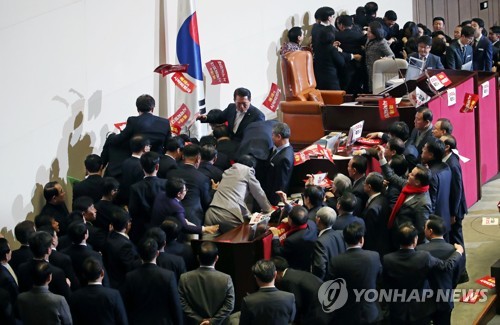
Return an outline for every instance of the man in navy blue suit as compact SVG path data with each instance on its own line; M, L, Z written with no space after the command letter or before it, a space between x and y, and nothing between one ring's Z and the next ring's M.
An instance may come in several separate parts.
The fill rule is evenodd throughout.
M410 56L424 61L424 69L445 69L439 57L435 55L430 53L432 42L432 37L424 35L418 38L417 42L418 46L418 52L411 53Z
M243 138L243 132L248 125L253 122L266 120L264 114L257 108L251 105L251 91L245 88L237 88L234 92L234 103L228 105L228 106L221 114L220 118L228 122L228 128L230 136L233 139L239 141ZM197 118L203 123L214 123L209 115L202 115Z
M462 69L463 65L473 60L473 51L470 45L474 39L474 29L469 26L464 26L461 31L461 35L457 42L452 42L448 48L446 52L446 61L448 69Z
M493 57L493 48L492 44L487 37L483 35L484 25L484 21L480 18L473 18L471 23L471 27L475 29L474 36L474 40L472 45L473 49L473 70L487 71L491 71L492 67Z
M133 136L141 134L151 141L151 150L161 154L163 154L165 143L171 137L170 122L166 119L152 114L155 107L155 101L153 97L145 94L138 97L136 101L136 105L139 115L130 117L127 119L127 123L125 129L111 140L113 145L118 145L129 141Z

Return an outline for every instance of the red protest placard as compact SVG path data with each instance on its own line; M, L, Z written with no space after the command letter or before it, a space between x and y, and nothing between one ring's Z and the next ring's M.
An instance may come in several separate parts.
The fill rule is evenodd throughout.
M446 87L452 83L452 82L444 72L441 72L436 75L441 83Z
M495 278L492 277L487 275L475 281L477 283L486 287L491 288L495 288Z
M205 64L208 71L211 76L212 80L212 85L215 85L223 83L229 83L228 75L226 70L225 63L221 60L213 60L209 61Z
M122 131L122 127L126 125L128 123L126 122L121 122L119 123L114 123L114 125L118 130Z
M171 126L171 131L176 134L180 134L181 129L186 123L189 119L190 115L190 111L188 107L184 104L182 104L179 108L172 116L168 118L170 122Z
M162 75L164 78L167 74L175 72L186 72L188 69L189 64L174 65L170 64L162 64L157 67L154 71Z
M171 79L178 88L187 93L192 93L196 85L185 77L181 72L175 72Z
M394 98L383 98L385 99L380 99L378 103L379 109L380 118L383 120L389 119L390 118L399 116L398 109L397 111L396 99Z
M276 111L281 100L281 91L276 83L272 83L270 91L267 97L263 103L263 105L273 112L277 112Z
M461 107L460 112L463 113L468 113L473 112L473 111L477 104L479 99L479 95L475 94L466 93L464 97L464 105Z

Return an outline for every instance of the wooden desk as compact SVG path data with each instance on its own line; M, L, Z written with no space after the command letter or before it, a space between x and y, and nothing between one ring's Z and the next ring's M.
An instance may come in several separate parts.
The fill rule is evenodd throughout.
M253 239L252 227L246 223L220 236L208 241L212 241L217 245L219 252L219 259L216 265L216 269L231 276L235 291L235 311L239 310L241 305L241 301L248 293L252 293L258 290L257 284L251 271L251 267L257 261L265 257L270 258L270 249L268 254L264 254L264 246L263 239L271 235L269 231ZM202 242L208 240L192 240L193 251L197 253Z

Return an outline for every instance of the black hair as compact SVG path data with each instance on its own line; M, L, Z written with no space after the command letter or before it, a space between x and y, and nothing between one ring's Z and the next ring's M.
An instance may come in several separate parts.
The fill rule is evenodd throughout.
M141 112L149 112L153 110L155 106L155 101L153 97L149 95L145 94L140 96L139 96L136 101L136 106L138 111Z
M345 15L340 15L338 18L337 23L340 24L341 24L346 27L350 27L353 26L353 20L351 16Z
M338 205L339 203L341 209L345 212L353 212L355 208L356 204L356 198L354 194L347 192L349 193L344 193L338 200Z
M427 46L432 46L432 38L430 36L424 35L422 36L420 36L417 40L417 44L421 44L422 43L426 45Z
M48 250L52 245L52 237L49 233L42 231L37 231L31 236L30 237L28 241L29 245L34 257L36 258L40 258L44 257L45 254L47 254Z
M201 136L199 143L199 146L202 147L206 145L210 145L215 146L217 145L217 139L212 135Z
M427 107L421 107L417 109L417 113L422 113L423 115L423 120L425 121L432 122L433 120L433 114L431 110Z
M172 242L177 239L181 232L182 228L178 220L172 217L168 217L161 223L160 227L164 232L166 236L166 240L167 244Z
M211 109L207 114L207 119L211 121L212 124L222 124L226 122L223 111L219 109L215 108L213 109Z
M426 150L433 154L433 160L436 161L441 161L444 156L445 152L445 146L444 142L443 142L438 139L430 139L426 144Z
M361 240L361 239L365 234L365 227L362 223L355 221L348 225L344 228L343 233L344 241L349 245L357 245Z
M239 163L252 168L255 168L256 164L256 162L255 158L249 155L243 155L238 159L238 163Z
M397 16L396 12L392 10L389 10L385 12L384 17L389 20L391 21L395 21L397 20Z
M453 126L451 122L448 118L440 118L436 121L439 122L440 122L441 126L439 127L443 130L447 132L446 133L451 135L453 131Z
M271 259L271 260L275 265L277 271L280 272L281 272L289 268L289 265L286 259L280 256L273 256Z
M307 218L307 213L308 213L306 208L302 206L294 206L290 212L288 216L294 225L298 225L299 226L307 223L308 217Z
M178 150L176 149L183 149L184 147L184 142L182 139L182 138L176 136L169 139L167 141L165 148L167 152L173 152Z
M130 220L130 217L128 213L124 210L120 209L116 209L112 214L111 219L111 223L113 227L114 231L120 232L126 228Z
M95 154L91 154L86 157L84 164L88 172L93 173L99 172L103 165L103 163L102 159L99 155Z
M250 102L251 100L251 94L250 90L249 90L245 88L241 87L236 89L235 90L233 94L233 98L235 101L237 96L242 97L247 97Z
M0 261L6 261L7 259L7 255L11 250L9 246L9 244L6 238L0 238Z
M444 235L446 231L446 227L442 218L439 216L432 214L430 216L429 214L429 219L426 224L427 228L432 230L434 234L438 236L442 236Z
M302 30L301 28L296 26L297 27L293 27L289 30L287 35L290 42L293 42L298 44L299 42L298 38L302 35Z
M218 153L216 148L212 145L205 145L201 147L201 160L206 162L209 161L214 160L212 159L216 158Z
M85 238L88 229L85 223L81 221L73 221L68 227L68 236L74 244L78 244L82 243Z
M397 153L395 154L401 155L404 153L405 149L405 145L402 139L398 138L399 137L394 137L389 140L387 144L390 149L391 150L393 150Z
M320 206L323 204L325 194L323 188L319 186L307 186L305 189L304 193L304 197L307 197L312 205L315 207Z
M418 232L414 225L410 222L408 222L403 224L398 228L398 232L397 235L398 241L401 246L408 246L414 243L415 238L418 236Z
M166 236L164 231L159 227L152 227L147 230L145 234L145 238L149 238L155 240L157 244L158 249L160 249L166 245Z
M87 258L83 261L82 268L83 277L88 281L93 281L97 280L100 276L103 270L103 266L99 260L91 256Z
M372 16L377 13L378 9L378 7L377 3L373 2L367 2L364 7L365 11L365 15L368 16Z
M335 35L333 31L329 28L326 28L322 29L319 36L319 40L320 44L327 45L332 45L332 44L335 40Z
M167 183L166 182L165 192L167 197L170 198L176 198L179 192L181 192L186 184L184 180L180 178L172 177L174 178L169 179Z
M323 22L327 21L329 18L331 16L335 15L335 11L333 8L329 7L322 7L318 9L318 19Z
M456 139L453 135L449 134L448 133L445 137L444 144L450 146L450 149L455 149L457 148L457 144Z
M17 240L18 241L22 244L27 244L28 242L29 237L34 233L35 233L35 224L33 221L29 220L25 220L21 222L20 222L15 226L14 231L15 236Z
M150 262L156 257L158 250L158 245L155 239L149 238L147 238L141 242L138 247L138 251L139 255L144 262Z
M33 285L37 286L41 286L45 284L48 280L50 276L52 273L51 267L49 263L45 261L40 261L36 263L35 263L33 267L33 271L32 275L33 279Z
M213 129L213 136L217 139L219 139L223 137L229 137L229 131L226 125L219 125Z
M37 230L40 228L45 226L52 227L52 221L56 219L51 215L45 214L39 214L41 215L37 215L34 219L35 226Z
M199 254L199 258L200 264L206 266L213 265L218 255L218 249L214 242L203 242L200 247Z
M403 121L399 121L391 124L389 128L389 134L396 137L400 138L402 141L406 141L408 139L410 134L408 125L404 122Z
M147 145L150 145L150 140L145 137L141 135L135 135L137 136L133 136L130 140L130 149L133 153L137 153L143 151Z
M114 178L112 177L104 177L103 180L103 188L102 186L103 191L103 195L110 195L113 190L119 190L120 183Z
M463 26L461 32L461 36L463 36L467 38L474 37L475 31L475 29L473 27L469 26Z
M372 172L367 175L365 182L365 184L370 185L372 189L374 192L379 193L383 191L384 187L384 179L383 175L377 172Z
M472 18L471 20L472 22L476 22L479 27L484 29L485 24L483 19L479 18Z
M433 19L433 23L436 21L442 21L444 26L445 24L445 19L442 17L436 16L438 17L434 17Z
M73 201L73 202L72 206L73 210L78 210L84 212L85 212L94 204L93 199L87 196L82 196L77 198Z
M46 183L44 187L44 192L43 190L44 197L47 202L51 201L53 197L57 197L59 194L58 190L55 187L56 184L60 184L56 181L53 181Z
M415 179L419 181L421 185L422 186L426 186L430 184L431 174L431 170L426 167L423 165L419 164L414 168L417 168L418 171L416 175L415 174Z
M385 32L381 23L377 21L373 21L369 23L369 27L371 32L375 37L376 40L380 40L384 38L385 34Z
M200 155L200 146L196 144L190 144L186 146L185 145L183 152L185 158L194 158Z
M150 174L152 174L155 170L157 164L158 166L160 159L159 154L155 152L151 151L147 152L142 155L141 154L140 162L143 169L145 173Z
M276 268L273 262L268 260L260 259L262 260L257 261L252 267L252 272L255 277L261 281L261 282L266 283L272 282L275 277Z
M351 167L355 169L356 169L357 173L361 174L365 174L366 173L368 161L366 157L361 155L355 155L351 160L352 162Z

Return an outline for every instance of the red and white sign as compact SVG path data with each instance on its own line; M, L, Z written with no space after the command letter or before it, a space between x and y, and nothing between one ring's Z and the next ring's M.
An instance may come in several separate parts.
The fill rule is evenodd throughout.
M178 88L187 93L192 93L196 86L196 85L187 78L180 72L175 72L171 79Z
M488 288L492 288L491 289L495 288L495 278L487 275L475 281L477 283Z
M182 128L186 123L189 119L190 115L190 111L188 107L184 104L181 105L181 106L169 119L171 127L171 132L175 134L179 135Z
M399 116L398 109L397 111L396 99L394 98L383 98L385 99L380 99L378 104L379 108L380 118L383 120Z
M464 104L461 108L460 111L462 113L471 113L477 105L479 98L480 97L476 94L474 94L466 93L464 97Z
M126 125L128 123L126 122L121 122L119 123L114 123L114 126L120 131L122 131L122 127Z
M213 60L209 61L205 64L208 71L211 76L212 80L212 85L215 85L225 83L229 83L228 75L227 72L224 61L220 60Z
M177 72L186 72L188 69L189 64L181 64L177 65L167 64L162 64L157 67L154 71L162 75L164 78L167 74Z
M272 83L270 91L266 99L264 100L263 105L273 112L277 112L276 111L281 100L281 91L276 83Z

